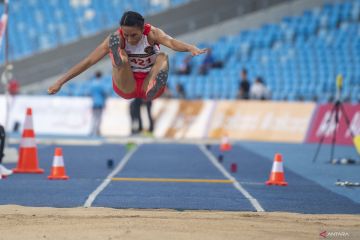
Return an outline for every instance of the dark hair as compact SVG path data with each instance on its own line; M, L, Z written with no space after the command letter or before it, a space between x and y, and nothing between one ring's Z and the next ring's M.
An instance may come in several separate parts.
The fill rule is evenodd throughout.
M260 83L264 84L262 77L258 76L257 76L256 80Z
M102 77L102 72L100 71L96 71L95 73L95 77L99 79Z
M120 21L120 26L138 27L142 29L144 26L144 19L142 15L136 12L132 11L128 11L124 13Z

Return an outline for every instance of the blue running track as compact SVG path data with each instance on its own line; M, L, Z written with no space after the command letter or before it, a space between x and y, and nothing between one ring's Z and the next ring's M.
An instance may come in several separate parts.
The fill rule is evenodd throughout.
M107 144L96 146L62 146L67 173L71 178L66 181L57 180L55 181L47 180L51 167L55 146L42 145L38 146L40 168L45 170L45 174L15 174L0 182L0 204L14 204L26 206L71 207L84 206L90 195L94 197L91 202L91 206L98 207L154 209L256 211L255 201L264 211L280 211L304 213L329 213L360 214L360 188L339 187L334 184L337 179L352 181L360 181L359 176L360 165L344 166L332 165L324 162L330 151L329 146L324 146L316 163L311 162L317 145L239 142L233 146L233 150L224 154L224 161L216 167L215 161L221 153L216 145L212 145L208 150L203 146L191 144L143 144L129 153L123 145ZM271 169L274 152L283 153L286 180L290 185L286 187L268 186L264 184L268 177ZM336 153L355 158L358 157L352 147L336 146ZM193 180L227 180L224 182L181 182L182 179ZM237 163L237 173L230 173L231 163ZM107 164L108 159L114 160L114 168L109 168ZM161 182L152 181L152 179L168 179ZM228 181L230 176L235 182ZM8 168L16 164L7 164ZM172 178L180 182L171 182ZM236 186L236 181L240 186Z

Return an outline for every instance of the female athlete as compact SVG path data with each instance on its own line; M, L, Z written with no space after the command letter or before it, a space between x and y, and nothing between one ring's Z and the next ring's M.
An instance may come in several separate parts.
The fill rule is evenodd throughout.
M160 51L160 44L179 52L189 52L194 56L205 53L208 49L199 49L195 46L182 42L171 37L158 28L154 27L149 24L145 24L144 19L138 12L129 11L124 13L120 21L120 28L105 39L98 47L79 63L73 67L51 86L47 89L49 94L54 94L58 92L65 83L89 68L100 60L106 55L109 54L112 61L112 79L114 91L120 96L126 99L137 98L142 98L148 100L152 100L158 97L163 93L166 86L169 69L168 55Z

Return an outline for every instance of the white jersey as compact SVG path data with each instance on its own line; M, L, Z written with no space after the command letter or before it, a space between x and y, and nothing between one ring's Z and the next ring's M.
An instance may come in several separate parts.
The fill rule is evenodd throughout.
M128 56L130 65L133 72L149 72L154 64L157 55L160 51L159 45L155 44L152 47L149 43L147 37L151 29L151 25L145 24L144 28L144 32L141 39L137 45L131 45L123 38L125 41L125 50ZM122 36L122 32L120 28L120 33Z

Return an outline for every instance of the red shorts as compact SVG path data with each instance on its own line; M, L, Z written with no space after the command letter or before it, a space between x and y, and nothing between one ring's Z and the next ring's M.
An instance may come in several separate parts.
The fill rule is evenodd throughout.
M114 82L114 78L113 81L113 88L116 93L121 97L125 99L139 98L146 99L146 91L143 90L143 87L144 81L148 74L148 72L133 72L134 78L136 82L135 90L133 92L129 93L125 93L118 88ZM165 87L161 89L160 89L158 93L156 95L154 99L162 95L165 89Z

